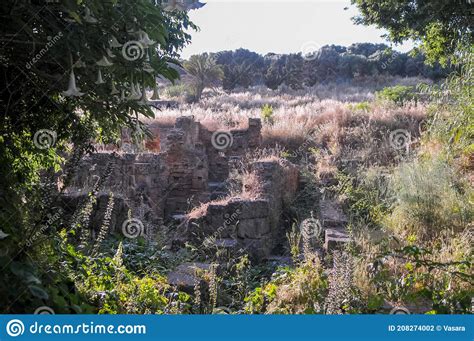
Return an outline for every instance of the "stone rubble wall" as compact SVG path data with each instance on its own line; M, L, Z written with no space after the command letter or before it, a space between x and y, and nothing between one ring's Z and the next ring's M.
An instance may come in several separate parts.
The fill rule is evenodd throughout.
M124 201L123 207L130 208L132 216L155 222L165 221L174 215L183 214L199 204L210 200L209 184L210 179L225 180L228 176L228 162L230 155L234 157L243 155L247 148L259 147L261 138L260 132L261 128L260 119L249 119L249 129L231 131L234 143L222 152L213 147L212 140L213 132L206 129L192 117L185 116L177 118L174 126L159 126L155 124L150 124L150 130L154 137L144 142L145 151L141 153L107 151L95 153L82 159L72 184L65 195L66 202L78 204L94 187L95 183L107 173L107 168L112 167L111 173L100 190L104 200L99 200L96 209L100 208L108 193L113 192L115 197ZM133 140L129 131L125 130L122 133L122 145L129 147ZM121 218L112 221L122 220L123 213L115 210L115 214L121 214ZM214 176L211 169L219 176Z
M188 216L184 224L177 230L175 242L178 244L188 240L201 243L205 246L220 244L227 240L229 245L234 245L230 241L236 242L238 247L246 251L255 259L263 259L269 257L285 235L281 214L294 198L298 183L298 172L295 166L288 162L272 160L252 163L251 174L257 178L257 182L262 185L256 197L250 199L238 197L231 198L225 201L220 200L208 202L197 214L192 212ZM248 192L256 191L253 179L251 184L244 182L243 186Z

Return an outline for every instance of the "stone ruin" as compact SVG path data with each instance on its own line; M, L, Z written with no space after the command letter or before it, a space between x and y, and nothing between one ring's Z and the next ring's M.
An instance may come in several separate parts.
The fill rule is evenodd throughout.
M139 153L119 151L98 152L84 158L79 165L79 170L63 199L65 206L76 207L87 198L89 192L100 183L97 193L97 204L91 215L91 225L95 228L100 226L111 192L114 196L114 208L110 226L111 232L124 232L124 224L131 219L139 222L139 233L151 239L157 232L164 232L170 240L170 246L178 248L188 241L205 245L245 249L255 260L270 256L286 234L280 217L285 208L292 200L298 186L298 171L291 163L275 158L256 162L250 165L249 181L243 180L242 197L230 197L226 185L231 168L249 151L261 145L261 119L249 118L247 129L234 129L227 132L208 130L192 117L179 117L173 126L149 125L153 137L145 142L144 149ZM123 143L129 143L131 139L124 134Z
M281 215L285 208L292 202L298 186L298 172L295 166L287 162L281 161L257 161L251 165L249 181L244 178L242 196L231 197L224 200L211 201L188 215L186 223L181 225L177 232L177 240L185 241L190 240L201 242L206 246L214 246L224 248L239 248L244 250L255 259L266 259L276 252L275 248L282 243L285 237L285 231L281 219Z
M201 251L207 250L213 252L220 250L229 255L247 254L255 262L267 261L278 264L292 264L291 258L284 255L287 229L292 221L285 216L301 184L297 167L288 161L275 157L262 158L248 165L242 177L240 194L230 195L227 184L231 171L247 153L261 146L261 123L259 119L249 118L247 128L225 131L210 131L192 117L178 117L174 125L148 125L153 137L145 141L140 152L130 152L128 148L91 154L81 160L75 177L62 198L66 212L75 212L87 202L90 192L95 191L97 200L86 222L94 238L103 222L112 194L114 204L109 226L110 233L120 233L132 238L140 236L151 239L158 235L164 239L170 249L178 250L189 242ZM315 240L315 251L324 255L344 248L350 239L346 229L347 219L338 203L331 200L320 200L318 218L321 223L324 245ZM210 263L183 263L168 274L168 282L184 291L193 292L196 281L202 281L201 275L210 271ZM122 137L122 147L133 141L125 131Z

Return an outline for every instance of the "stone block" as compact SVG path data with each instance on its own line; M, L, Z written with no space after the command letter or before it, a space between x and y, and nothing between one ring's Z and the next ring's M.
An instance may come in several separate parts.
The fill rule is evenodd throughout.
M204 278L206 272L210 272L211 268L211 264L207 263L185 263L180 265L173 271L168 274L167 278L169 284L175 286L179 289L188 293L193 294L195 285L199 283L201 287L208 285Z
M269 233L270 233L271 229L270 224L268 218L254 218L252 219L244 219L240 220L237 226L237 236L240 238L244 238L257 239Z
M342 249L345 245L351 241L351 239L347 233L343 230L330 229L326 229L325 232L325 241L324 248L326 252L329 252Z

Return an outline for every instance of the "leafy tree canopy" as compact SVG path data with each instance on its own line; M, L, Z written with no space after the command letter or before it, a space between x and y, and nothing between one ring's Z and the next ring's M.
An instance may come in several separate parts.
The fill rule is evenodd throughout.
M419 43L427 58L427 62L432 63L438 61L445 66L456 54L461 45L472 45L474 41L473 31L474 27L474 2L467 0L454 1L438 0L351 0L352 4L356 5L362 14L354 18L356 23L367 25L374 25L388 30L388 36L394 43L400 43L408 39L412 39Z

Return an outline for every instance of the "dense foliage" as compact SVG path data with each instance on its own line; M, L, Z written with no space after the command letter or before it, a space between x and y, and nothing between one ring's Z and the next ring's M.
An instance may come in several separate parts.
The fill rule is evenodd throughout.
M431 63L438 61L444 64L456 59L456 53L462 45L472 45L474 41L473 31L474 23L472 19L474 4L469 0L452 1L438 0L401 0L397 1L385 0L351 0L352 4L356 4L361 14L354 18L355 22L366 25L376 25L389 31L388 38L395 42L400 42L411 39L422 44L421 48L427 56L427 60Z
M268 54L263 56L245 49L240 49L233 51L224 51L213 54L218 65L222 66L224 73L222 84L224 90L230 90L241 87L246 88L252 86L264 84L271 89L277 89L280 85L285 85L295 89L332 82L346 82L354 80L380 76L423 77L438 80L446 76L449 70L436 63L432 66L425 65L425 57L421 54L413 55L396 51L383 44L359 43L346 47L334 45L324 46L310 55L294 54Z
M473 49L461 50L459 46L471 43L472 23L465 17L471 8L466 3L353 0L363 12L359 22L387 27L393 40L421 39L428 60L458 61L448 69L425 65L425 56L398 53L381 44L355 44L348 47L325 46L311 56L296 54L264 56L242 49L192 57L184 66L193 78L194 100L222 77L224 90L263 84L272 89L297 89L376 76L422 76L437 80L454 71L448 78L434 86L390 86L357 103L319 101L314 94L294 98L282 91L267 102L258 93L253 104L248 92L233 107L230 94L218 103L191 104L192 115L221 106L217 120L233 127L239 118L262 117L264 145L270 148L247 155L241 163L269 158L286 158L300 166L302 191L284 213L288 230L281 252L285 256L275 262L252 262L245 253L189 244L173 251L162 240L128 239L109 233L115 193L104 191L110 167L71 210L61 200L82 155L93 150L93 142L114 142L122 126L143 129L137 115L152 116L144 89L154 87L157 77L176 80L179 51L191 39L185 29L195 28L183 11L163 12L157 2L146 0L113 0L5 1L0 4L1 28L0 76L4 88L0 95L0 254L2 313L31 313L44 306L58 313L157 313L376 313L387 310L386 305L414 303L430 313L468 313L472 303L473 152ZM347 215L350 240L343 249L320 258L321 239L309 242L298 228L302 218L317 216L321 199L337 200ZM178 265L195 261L209 263L209 271L196 272L194 291L182 293L168 283L164 276ZM105 213L100 225L91 230L91 217L101 194L107 199ZM405 148L393 148L387 140L391 132L402 129L409 138ZM430 99L428 114L415 100L424 92ZM237 184L246 173L237 173L231 180ZM129 54L125 48L128 43L136 44ZM167 91L179 91L181 84Z
M13 1L7 0L0 3L0 29L2 36L0 59L0 82L3 87L0 96L0 179L0 237L2 244L0 290L4 312L32 312L42 299L63 302L63 306L76 306L79 302L67 278L61 277L62 258L59 249L58 232L69 227L63 226L57 186L50 184L60 170L63 174L62 190L66 187L79 158L91 149L93 139L103 142L113 141L123 125L140 129L139 114L150 117L154 114L146 104L145 89L154 87L158 76L174 81L179 75L175 68L180 49L190 41L190 35L184 31L194 26L183 11L164 12L157 1L143 0L113 0ZM65 165L65 155L70 155Z

